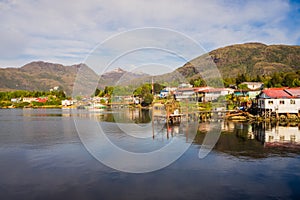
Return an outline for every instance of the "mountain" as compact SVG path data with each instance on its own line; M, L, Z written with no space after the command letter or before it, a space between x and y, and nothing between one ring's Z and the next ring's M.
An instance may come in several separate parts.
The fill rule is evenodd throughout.
M54 87L58 86L63 89L68 93L70 93L78 70L82 65L82 64L67 66L39 61L35 62L32 62L25 65L20 68L0 68L0 77L1 75L0 84L0 89L3 90L48 90Z
M0 68L0 91L15 90L38 90L47 91L57 86L65 91L69 96L73 91L74 83L76 83L76 93L81 93L79 94L90 92L86 89L90 86L91 88L96 87L95 81L96 82L99 81L98 88L103 88L108 85L116 85L116 80L121 84L127 81L132 80L143 77L148 76L148 74L140 73L128 72L120 68L104 73L101 77L100 82L99 77L94 71L84 64L79 64L68 66L40 61L35 61L37 62L32 62L25 65L20 68Z
M197 78L201 76L207 78L212 77L217 73L212 66L216 66L223 78L231 77L235 77L239 74L246 74L254 77L257 75L269 75L275 72L284 72L300 70L300 46L276 45L267 45L259 43L248 43L244 44L238 44L216 49L204 55L202 55L192 60L181 67L170 73L154 77L155 82L165 83L178 82L185 82L191 79ZM103 89L106 85L119 85L138 84L146 81L150 83L152 78L150 75L138 72L128 72L120 68L104 73L100 78L94 71L84 64L79 64L67 66L39 61L29 63L19 68L0 68L0 91L7 90L48 90L56 86L60 87L70 95L73 91L75 81L78 94L88 92L87 87L94 91L95 82L99 80L98 87ZM82 73L78 73L80 69Z
M300 70L300 46L278 45L267 45L260 43L246 43L244 44L238 44L216 49L208 53L212 60L215 64L220 72L223 78L231 77L235 77L239 74L248 74L249 76L264 75L269 75L275 72L282 72L295 71ZM200 56L187 63L183 66L177 69L177 73L178 72L187 78L191 78L198 73L197 68L199 69L200 67L207 58L207 54L203 56Z

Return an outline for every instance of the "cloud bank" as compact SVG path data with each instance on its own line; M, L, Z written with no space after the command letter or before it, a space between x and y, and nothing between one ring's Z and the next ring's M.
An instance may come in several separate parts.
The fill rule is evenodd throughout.
M256 0L251 1L223 0L202 1L196 0L162 0L134 0L124 1L120 0L100 1L92 0L88 1L80 0L72 1L68 0L64 1L29 0L21 1L5 0L0 2L0 67L20 66L33 60L41 60L66 64L73 64L83 62L96 45L113 35L132 29L146 27L161 27L175 30L187 35L197 41L208 51L231 44L257 41L268 44L281 44L300 45L300 4L293 1L269 0L264 1ZM126 45L125 41L117 45Z

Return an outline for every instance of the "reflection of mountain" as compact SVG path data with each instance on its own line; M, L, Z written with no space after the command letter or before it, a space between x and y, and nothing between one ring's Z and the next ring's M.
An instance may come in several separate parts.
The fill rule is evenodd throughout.
M215 151L224 153L232 155L232 156L250 158L264 158L268 157L272 155L290 156L291 153L296 154L300 154L300 132L298 129L298 127L266 126L263 123L257 124L237 123L233 122L223 122L222 127L222 132L219 139L214 148ZM210 125L207 123L200 123L199 127L199 131L195 138L194 143L201 145L203 142L206 135L210 128ZM268 148L273 147L275 148Z

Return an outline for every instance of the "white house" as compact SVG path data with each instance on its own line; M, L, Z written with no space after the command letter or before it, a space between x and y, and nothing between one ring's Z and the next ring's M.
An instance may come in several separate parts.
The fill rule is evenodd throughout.
M61 102L62 106L69 106L73 105L74 102L71 100L69 100L65 99L67 100L62 100Z
M262 82L244 82L240 84L245 85L247 85L248 89L253 90L258 90L263 89L264 85Z
M259 112L263 115L265 114L263 113L267 113L288 114L286 113L293 114L298 114L300 110L300 88L270 88L262 91L258 97L258 104Z
M218 88L202 87L203 88L198 88L195 90L197 93L198 99L199 97L198 101L203 102L215 101L216 100L221 96L226 96L224 95L232 94L234 93L234 89L228 88Z
M176 87L165 87L164 89L160 91L159 97L163 98L168 96L174 93L177 89Z
M32 102L36 102L37 100L37 98L33 97L23 97L23 100L21 101L31 103Z
M194 86L188 83L182 83L178 85L178 88L191 88Z
M176 100L180 100L179 101L184 99L195 100L196 98L196 94L194 90L194 88L190 87L186 88L178 88L175 92L175 94Z

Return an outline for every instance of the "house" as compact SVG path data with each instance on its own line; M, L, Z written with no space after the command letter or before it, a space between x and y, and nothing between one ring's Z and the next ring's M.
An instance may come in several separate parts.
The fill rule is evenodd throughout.
M265 89L258 95L257 102L258 110L262 117L263 116L269 117L269 115L274 114L296 114L300 113L300 88L268 88L270 89Z
M180 84L179 84L178 88L191 88L194 86L188 83L182 83Z
M178 88L175 92L175 94L176 100L180 101L186 99L190 100L191 101L196 101L197 99L195 91L196 90L192 87L189 87L185 88Z
M208 102L215 101L221 96L225 96L229 94L233 94L234 93L234 89L228 88L216 88L206 87L203 87L195 89L196 94L197 92L198 101L201 102Z
M73 105L74 102L71 100L69 100L65 99L67 100L62 100L61 103L62 106L69 106Z
M37 98L33 97L23 97L23 100L21 101L29 103L34 102L38 101L37 100Z
M174 93L177 89L176 87L165 87L162 91L161 89L159 96L160 98L164 98Z
M262 90L264 86L264 83L260 82L242 82L241 85L246 85L249 90Z
M12 98L11 101L13 103L19 103L21 100L21 98Z
M261 93L261 90L249 90L237 89L234 91L234 95L238 97L246 97L246 99L255 99L257 96L258 95Z
M42 103L46 103L48 101L48 97L38 97L37 99L36 97L36 102Z

